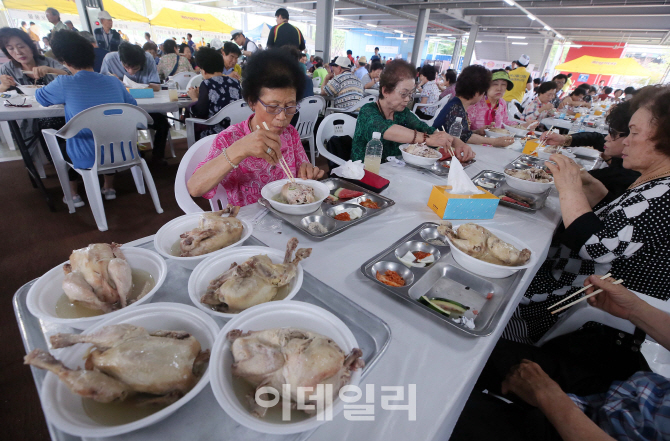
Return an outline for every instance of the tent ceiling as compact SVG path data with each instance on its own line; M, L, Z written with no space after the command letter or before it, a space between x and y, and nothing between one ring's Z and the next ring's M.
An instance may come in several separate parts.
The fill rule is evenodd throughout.
M416 25L416 17L421 9L431 9L429 33L449 33L456 35L467 33L472 24L479 24L480 28L477 40L498 39L507 35L518 35L537 38L537 44L543 44L544 37L553 40L554 34L544 29L543 25L529 18L523 11L500 0L432 0L428 1L410 0L357 0L335 1L335 28L350 28L354 25L368 24L389 30L397 30L413 35ZM518 4L566 38L573 41L598 41L643 44L670 44L670 2L666 0L517 0ZM209 2L201 0L183 0L209 6L230 8L251 13L273 15L277 7L288 7L292 19L315 24L316 0L213 0ZM529 45L535 43L529 40Z

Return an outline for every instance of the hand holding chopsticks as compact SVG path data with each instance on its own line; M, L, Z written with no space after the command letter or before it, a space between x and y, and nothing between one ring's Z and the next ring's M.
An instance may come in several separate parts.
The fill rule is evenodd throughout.
M551 312L551 314L555 314L570 307L571 306L594 296L604 291L603 289L599 289L589 294L584 296L579 299L568 304L558 309ZM623 279L620 279L612 282L613 285L617 285L623 283ZM589 285L583 289L587 289L593 285ZM604 277L600 279L606 279L605 275ZM580 292L582 291L577 291ZM557 305L552 305L555 306Z
M281 155L279 158L279 164L289 180L294 183L295 179L288 165L285 160ZM269 131L267 124L263 121L263 125L266 130ZM259 130L261 129L259 125L255 126Z

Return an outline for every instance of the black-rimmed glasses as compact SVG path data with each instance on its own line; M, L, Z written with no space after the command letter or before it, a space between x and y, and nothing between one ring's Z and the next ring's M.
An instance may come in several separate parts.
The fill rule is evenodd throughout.
M284 111L287 116L291 116L296 114L299 110L300 106L299 104L292 106L283 107L275 105L269 105L260 100L261 99L257 100L265 107L266 112L270 114L277 115Z
M628 131L619 131L609 127L608 132L613 141L621 137L626 137L630 134L629 133Z
M22 103L20 104L14 104L7 100L5 100L4 106L7 107L24 107L22 108L28 107L32 107L32 105L30 104L26 104L26 98L24 98Z

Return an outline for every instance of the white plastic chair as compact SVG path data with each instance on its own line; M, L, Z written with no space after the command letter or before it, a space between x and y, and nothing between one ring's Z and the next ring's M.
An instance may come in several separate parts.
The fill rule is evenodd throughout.
M79 113L58 131L51 129L42 130L62 187L70 213L75 212L68 177L68 165L83 177L87 197L99 231L104 231L108 229L102 198L98 175L107 172L114 172L130 169L139 193L145 194L144 180L151 195L157 213L163 213L153 179L145 161L140 157L137 147L137 130L146 128L153 120L142 108L129 104L104 104L87 109ZM56 138L70 139L84 129L89 129L93 134L95 149L95 161L91 169L78 169L64 160Z
M321 87L322 78L319 76L312 78L313 87Z
M180 208L187 214L204 212L193 200L187 189L187 181L193 174L198 164L206 158L213 142L217 135L209 135L195 143L186 153L180 162L175 181L175 197ZM225 189L218 183L215 195L209 202L213 212L227 207L227 195Z
M433 117L429 120L423 120L427 125L431 126L439 114L441 110L445 107L447 103L451 98L451 94L444 97L435 103L426 104L416 103L412 111L416 114L417 109L421 107L436 107L435 112Z
M369 95L364 97L357 102L346 108L341 108L329 107L325 109L325 115L327 116L333 113L358 113L358 112L362 106L368 103L376 102L378 98L373 95Z
M508 104L508 115L509 119L512 119L517 121L521 121L521 114L516 104L520 104L518 100L514 99L512 99Z
M314 130L319 114L326 108L326 102L324 98L320 96L311 96L302 99L299 103L300 107L300 113L298 121L295 127L299 133L302 140L308 140L310 148L311 161L312 165L315 165L316 157L316 152L314 140Z
M194 72L181 72L173 76L167 78L176 83L178 90L187 90L187 85L189 84L190 80L199 75Z
M222 109L215 115L206 120L197 118L186 118L185 122L187 131L187 142L189 149L195 142L195 124L200 124L212 126L218 124L225 118L229 118L231 125L236 124L245 120L253 113L244 99L241 99L231 103Z
M196 88L200 86L200 85L203 81L203 78L201 74L198 74L190 79L186 87L186 91L187 90L192 87Z
M316 143L319 153L329 160L339 165L343 165L346 161L338 157L327 150L325 146L326 142L333 136L344 136L348 135L353 138L355 131L357 119L351 116L343 114L331 114L324 118L320 125L316 135Z

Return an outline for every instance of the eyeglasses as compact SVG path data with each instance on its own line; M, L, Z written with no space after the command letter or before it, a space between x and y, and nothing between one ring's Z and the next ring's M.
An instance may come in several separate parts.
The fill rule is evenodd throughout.
M291 116L296 114L300 110L300 105L298 104L294 106L283 107L275 105L269 105L260 100L261 99L257 100L265 107L266 112L270 114L277 115L284 111L287 116Z
M626 137L630 134L629 133L628 131L618 131L612 128L609 128L608 132L613 141L621 137Z
M26 104L26 98L24 98L22 103L20 104L14 104L7 100L5 100L4 106L7 107L32 107L32 105L30 104Z
M414 95L415 94L417 89L416 88L412 89L413 90L403 92L399 92L399 95L403 100Z

